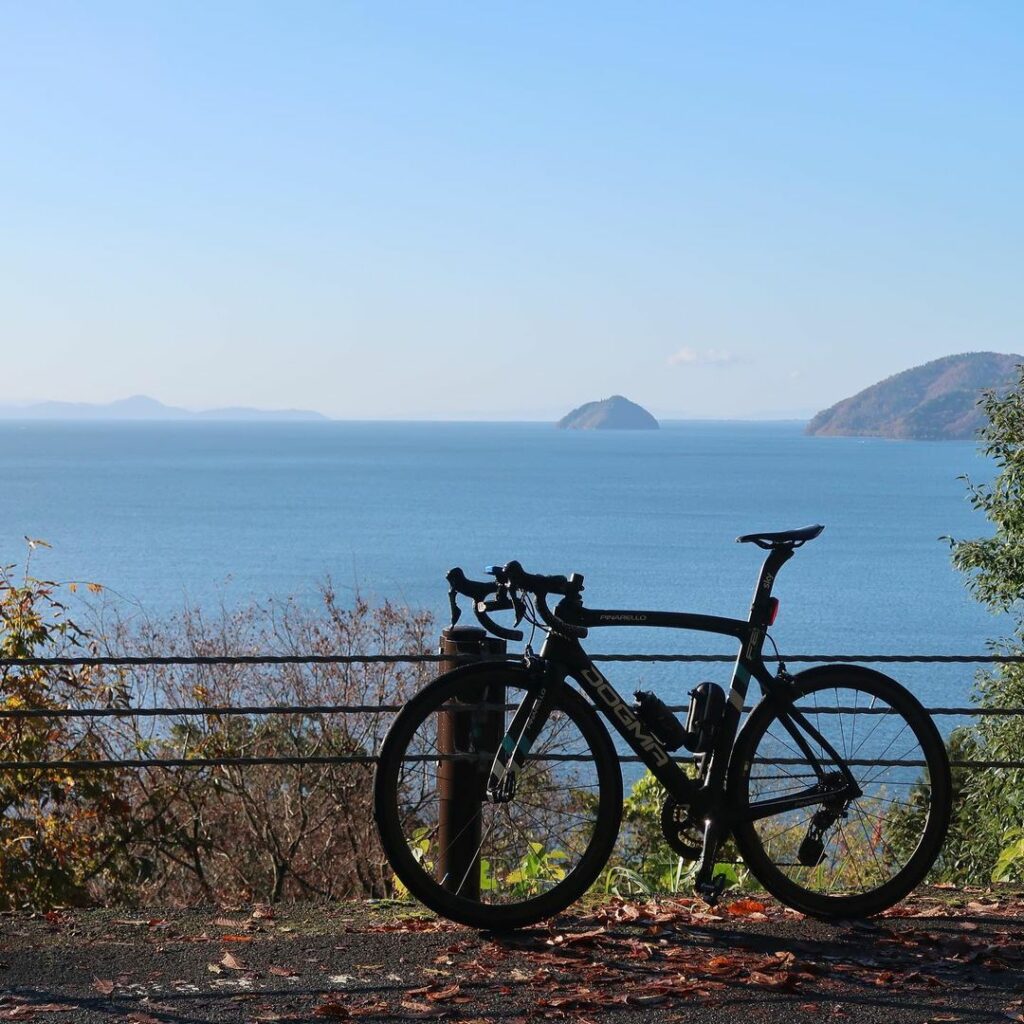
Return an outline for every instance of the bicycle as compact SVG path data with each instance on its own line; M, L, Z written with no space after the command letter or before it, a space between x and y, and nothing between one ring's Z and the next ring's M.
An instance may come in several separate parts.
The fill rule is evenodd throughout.
M397 715L382 745L374 785L374 812L383 848L401 886L440 915L474 927L509 930L562 912L592 886L611 856L624 809L620 756L599 713L667 792L660 821L665 840L678 855L697 862L695 891L711 905L724 892L725 876L715 872L716 858L730 835L748 870L769 893L796 910L822 918L870 916L896 903L922 881L939 854L951 813L951 777L944 742L921 704L895 680L864 667L837 663L790 674L769 633L780 604L772 592L778 572L798 548L823 532L819 526L738 537L767 551L747 620L684 612L590 609L582 601L584 576L534 575L515 562L487 568L492 580L472 581L458 567L447 574L453 626L459 617L458 595L471 598L478 622L495 637L521 641L523 632L495 623L490 613L506 609L547 634L539 653L469 664L437 677L409 701ZM692 690L685 724L652 693L638 692L632 705L624 701L579 643L594 626L666 627L724 635L740 643L729 690L707 681ZM751 679L760 685L762 697L740 724ZM695 756L690 775L673 754L682 746ZM761 651L768 638L779 666L772 674Z

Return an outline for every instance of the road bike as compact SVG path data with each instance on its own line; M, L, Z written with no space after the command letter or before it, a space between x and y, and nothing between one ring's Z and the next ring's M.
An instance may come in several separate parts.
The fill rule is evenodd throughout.
M521 641L523 632L496 623L490 613L507 609L546 634L539 652L475 662L441 675L409 700L396 717L382 746L375 777L374 813L385 853L402 888L444 917L479 928L502 929L525 926L562 911L594 885L612 856L623 813L622 758L601 716L665 790L660 826L670 849L695 863L695 891L713 905L727 884L715 862L729 839L762 888L804 914L828 918L869 916L892 906L921 882L939 855L951 813L951 777L944 742L920 702L893 678L852 664L822 665L791 675L769 635L780 604L772 592L779 571L800 547L823 532L818 525L797 530L751 534L737 539L767 549L747 620L684 612L592 609L582 603L584 576L531 575L516 561L488 568L491 580L473 581L457 568L447 573L453 625L459 619L458 595L471 598L478 622L494 637ZM729 689L707 681L693 688L684 723L654 693L640 692L627 703L580 645L591 628L613 626L694 630L733 638L740 645ZM761 701L747 711L744 703L752 678L761 688ZM768 638L778 661L773 673L761 653Z

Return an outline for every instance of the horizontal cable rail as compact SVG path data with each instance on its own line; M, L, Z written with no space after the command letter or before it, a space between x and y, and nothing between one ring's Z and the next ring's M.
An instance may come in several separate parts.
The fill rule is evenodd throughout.
M69 656L28 658L0 658L0 682L10 669L70 667L134 667L380 665L478 663L482 660L515 661L516 655L464 656L424 654L276 655ZM0 719L41 719L194 718L230 716L392 714L400 710L401 704L288 704L170 707L113 706L76 708L0 707ZM89 760L77 759L0 761L0 771L49 770L88 771L122 768L224 767L266 765L343 765L374 764L378 758L371 754L317 755L312 754L199 757L145 757ZM886 664L1024 664L1024 656L991 654L983 655L805 654L780 658L765 656L766 663L782 660L789 664L855 663ZM590 654L594 662L733 664L735 654ZM1024 708L981 708L973 706L926 707L931 716L982 717L1024 716ZM1003 768L1024 770L1024 760L952 760L952 766L969 769ZM888 714L887 709L853 708L808 709L821 713ZM620 757L622 763L640 763L641 759L633 754ZM668 705L671 712L685 711L689 705Z
M121 759L9 761L0 762L0 771L52 770L85 771L107 770L119 768L162 769L177 767L222 767L272 765L290 766L376 764L376 755L324 755L282 756L267 755L263 756L229 756L206 758L127 758ZM950 767L972 769L1024 769L1024 761L1014 760L950 760ZM875 766L920 767L926 765L921 761L867 759L846 761L850 765ZM758 759L759 763L774 764L803 764L807 762L787 759ZM574 758L552 756L536 758L544 761L577 760L593 760L589 757ZM617 759L622 763L643 763L637 755L623 755ZM430 757L430 761L459 760L455 756ZM693 758L675 758L678 763L693 763Z
M217 717L272 715L310 715L360 713L376 714L395 713L401 709L401 704L353 704L348 705L208 705L189 707L114 707L71 709L65 708L0 708L0 719L69 718ZM1024 714L1024 708L981 708L967 707L925 707L932 716L984 716L1011 717ZM891 715L891 710L851 707L817 708L797 705L797 709L825 715L847 713L866 715ZM665 706L674 713L687 711L689 704ZM753 705L744 705L743 712L752 711Z
M120 655L84 657L0 658L0 669L16 667L105 666L276 665L415 664L459 661L474 662L482 660L513 661L518 659L514 654L485 657L423 654L294 655L253 655L135 656ZM1005 664L1024 663L1024 655L936 655L852 654L805 654L781 657L765 655L763 661L770 663L781 661L792 664L836 663ZM676 654L606 653L587 655L596 662L679 663L734 663L737 655L719 654Z

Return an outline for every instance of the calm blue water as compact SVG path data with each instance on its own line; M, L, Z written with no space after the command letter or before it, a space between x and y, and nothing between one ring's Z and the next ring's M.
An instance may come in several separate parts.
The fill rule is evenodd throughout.
M969 537L985 532L985 523L967 504L958 474L986 475L989 471L971 443L932 443L804 437L796 424L676 423L656 433L566 433L543 424L206 424L138 425L6 423L0 425L0 542L5 562L21 560L26 534L47 539L55 549L38 555L37 571L61 579L95 580L155 614L181 607L184 598L200 604L296 593L314 600L317 582L330 573L337 588L445 612L444 571L457 563L475 576L485 563L518 558L532 571L585 573L588 601L595 606L684 609L742 616L748 607L761 552L732 542L737 533L825 522L827 530L783 568L776 591L783 605L775 633L784 652L980 652L1002 625L972 601L951 569L943 533ZM610 630L592 633L591 650L704 652L730 650L725 640L662 631ZM970 684L971 669L901 669L896 673L929 702L964 700ZM721 678L722 668L618 667L609 675L624 688L640 677L675 698L701 677Z

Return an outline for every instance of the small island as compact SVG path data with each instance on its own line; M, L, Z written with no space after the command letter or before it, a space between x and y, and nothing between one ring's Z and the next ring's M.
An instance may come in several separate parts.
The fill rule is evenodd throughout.
M557 425L558 429L579 430L659 430L659 424L655 417L639 405L620 395L614 395L606 399L587 403L573 410L559 421Z
M245 407L229 407L197 411L171 406L145 395L137 395L103 404L81 402L51 401L21 405L0 404L0 420L41 420L151 422L203 421L243 422L256 421L279 421L283 422L328 421L328 417L314 411L298 409L268 410Z
M976 352L947 356L904 371L875 384L819 413L807 425L806 434L822 436L864 436L912 440L969 440L975 437L986 418L978 403L984 389L1005 390L1016 377L1018 365L1024 362L1021 355Z

